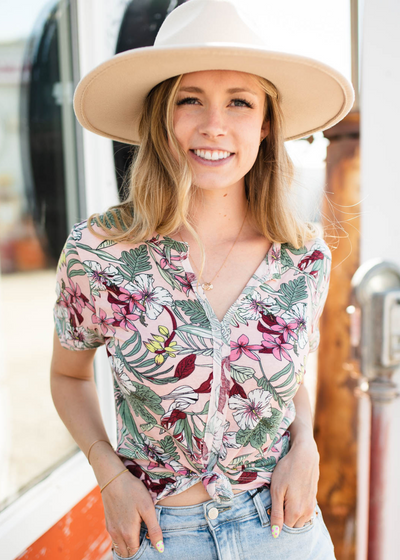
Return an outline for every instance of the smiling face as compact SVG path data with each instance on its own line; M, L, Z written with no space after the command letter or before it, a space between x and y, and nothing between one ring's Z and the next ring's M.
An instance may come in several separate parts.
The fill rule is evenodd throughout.
M199 188L210 189L225 189L235 185L244 187L244 177L252 167L258 154L260 142L269 133L269 123L264 122L266 96L254 75L240 72L221 70L213 70L185 74L182 78L177 95L173 121L174 132L178 142L186 154L193 170L195 183Z

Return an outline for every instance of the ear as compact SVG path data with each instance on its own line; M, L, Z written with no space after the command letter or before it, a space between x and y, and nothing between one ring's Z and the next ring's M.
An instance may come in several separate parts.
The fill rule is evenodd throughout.
M262 141L270 132L270 121L264 121L264 123L261 129L261 133Z

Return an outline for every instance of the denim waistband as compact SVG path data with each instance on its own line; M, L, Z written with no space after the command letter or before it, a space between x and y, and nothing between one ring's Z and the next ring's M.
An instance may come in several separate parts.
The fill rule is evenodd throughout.
M250 490L234 495L230 506L219 504L215 500L210 500L199 504L188 506L167 506L155 505L158 521L162 531L188 530L206 526L213 528L223 523L258 514L263 527L269 523L269 519L266 511L271 505L271 498L269 488L264 486Z

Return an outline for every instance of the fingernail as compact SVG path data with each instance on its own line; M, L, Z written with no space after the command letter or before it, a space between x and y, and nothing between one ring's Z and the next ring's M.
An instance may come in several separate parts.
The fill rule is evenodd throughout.
M272 528L272 534L274 538L277 538L279 535L280 530L278 525L273 525Z
M156 547L159 552L162 553L164 552L164 545L162 540L161 540L156 543Z

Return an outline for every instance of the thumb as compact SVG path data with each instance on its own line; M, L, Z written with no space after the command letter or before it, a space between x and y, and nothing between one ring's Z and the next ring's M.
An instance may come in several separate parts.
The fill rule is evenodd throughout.
M284 517L283 510L283 499L276 499L272 502L270 519L271 527L271 531L274 538L278 537L282 529Z
M158 552L163 553L164 551L163 535L159 524L157 520L155 509L148 512L146 516L142 515L142 517L147 527L148 531L148 536L146 535L147 538L149 538L153 546Z

